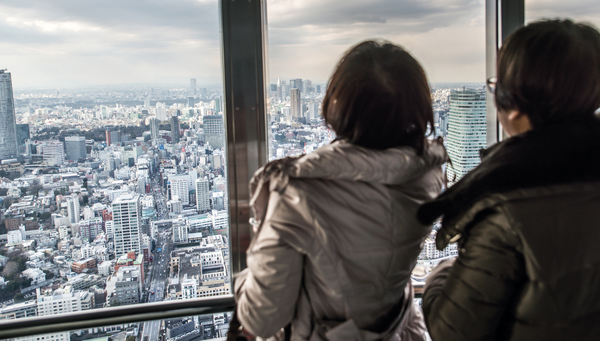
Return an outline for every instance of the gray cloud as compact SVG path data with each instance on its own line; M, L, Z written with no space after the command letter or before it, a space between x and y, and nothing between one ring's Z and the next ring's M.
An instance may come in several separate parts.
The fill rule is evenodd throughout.
M184 85L190 77L215 81L221 78L218 1L200 0L161 1L121 0L90 1L74 0L3 0L0 6L0 63L13 71L13 77L19 86L48 86L85 83L90 84L179 82ZM359 41L371 38L384 38L404 46L422 62L432 81L480 81L484 76L484 2L480 0L267 0L271 77L301 77L324 83L345 50ZM531 20L541 17L569 16L599 24L600 4L597 0L527 0L526 17Z

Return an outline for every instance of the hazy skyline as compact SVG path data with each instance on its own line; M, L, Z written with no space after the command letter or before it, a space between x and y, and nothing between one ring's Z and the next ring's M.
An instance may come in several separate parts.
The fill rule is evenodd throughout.
M189 84L189 78L198 78L198 86L220 83L221 73L218 2L214 0L180 1L122 1L84 2L77 0L54 0L50 2L35 0L4 0L0 6L3 16L0 22L0 68L8 68L12 75L15 89L30 87L53 88L114 84L153 83ZM277 77L310 79L315 83L325 83L343 52L359 41L372 38L383 38L403 46L422 63L431 82L483 82L485 78L484 0L374 0L370 1L268 0L269 72L272 83ZM600 4L597 0L558 1L528 0L526 4L526 20L543 17L570 16L577 20L589 21L600 26Z

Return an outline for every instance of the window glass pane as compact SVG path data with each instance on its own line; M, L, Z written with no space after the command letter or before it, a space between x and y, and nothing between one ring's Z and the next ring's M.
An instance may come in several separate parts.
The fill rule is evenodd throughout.
M321 103L327 87L327 81L344 52L360 41L379 38L389 40L406 48L423 66L430 82L434 110L436 135L443 136L454 166L448 173L451 178L455 172L458 179L479 163L479 149L486 147L485 48L485 10L483 1L404 1L400 2L328 1L311 1L269 0L267 9L269 26L270 104L268 121L269 143L269 159L308 153L335 138L335 134L326 128L321 116ZM457 255L456 245L452 244L442 252L435 249L435 226L433 233L426 240L413 275L413 281L423 283L428 273L442 259Z
M0 318L50 315L106 307L199 297L213 297L230 293L228 204L221 66L218 1L128 2L110 0L101 2L83 2L5 1L0 4L0 45L2 68L9 69L0 75L1 124L0 129L0 193L2 214L0 224Z

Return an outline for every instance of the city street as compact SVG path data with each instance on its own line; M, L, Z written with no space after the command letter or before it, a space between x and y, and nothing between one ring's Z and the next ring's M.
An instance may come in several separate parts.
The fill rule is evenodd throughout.
M150 286L147 292L148 302L157 302L165 300L166 287L168 283L170 255L172 249L171 234L170 229L159 228L156 234L156 245L155 249L152 269L150 272L151 279ZM142 340L147 341L159 341L161 319L154 321L145 321L143 328ZM157 215L158 219L162 219L164 215L160 213L165 212L166 206L164 202L164 198L156 181L153 181L153 191L158 210Z

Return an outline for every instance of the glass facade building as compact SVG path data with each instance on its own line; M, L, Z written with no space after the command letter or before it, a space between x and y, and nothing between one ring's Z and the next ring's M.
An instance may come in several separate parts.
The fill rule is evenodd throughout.
M453 165L448 165L448 177L451 182L456 182L463 176L480 163L480 150L486 147L486 94L484 90L467 90L455 90L451 92L449 103L449 116L447 142L447 150Z
M11 74L1 69L0 74L0 160L13 158L17 156L16 118L15 115L12 82Z

